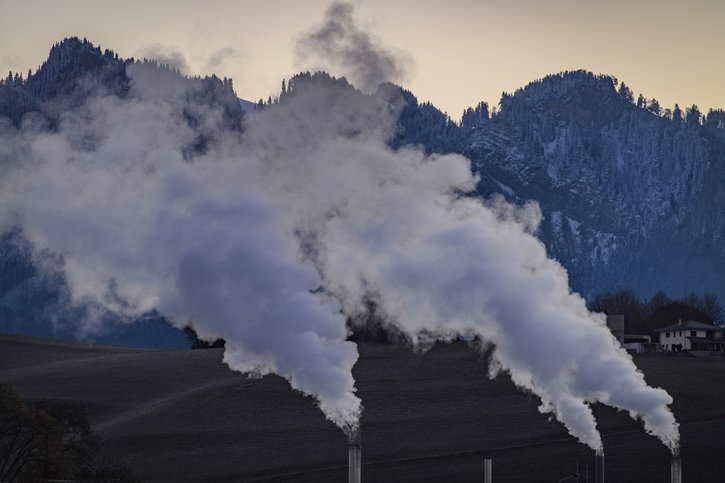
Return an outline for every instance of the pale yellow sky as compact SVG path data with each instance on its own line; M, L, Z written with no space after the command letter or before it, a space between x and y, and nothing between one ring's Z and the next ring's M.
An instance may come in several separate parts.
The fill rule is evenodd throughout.
M547 74L581 68L615 76L649 98L657 98L664 107L698 105L704 111L711 107L725 107L725 64L722 60L725 44L725 0L613 0L605 1L583 0L355 0L357 20L386 45L408 54L415 64L401 83L420 99L430 101L457 120L464 108L484 100L497 105L502 91L511 91ZM84 37L125 57L142 56L151 46L173 48L185 54L192 74L215 73L233 78L238 96L251 100L277 94L282 80L306 66L295 65L294 46L299 35L319 23L330 0L158 0L154 1L60 0L0 0L0 72L34 70L46 57L52 43L71 35Z

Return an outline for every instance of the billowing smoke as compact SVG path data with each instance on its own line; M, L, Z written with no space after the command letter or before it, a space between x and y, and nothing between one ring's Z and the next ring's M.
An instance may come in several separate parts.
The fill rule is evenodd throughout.
M176 90L160 91L155 67L137 66L128 72L132 79L132 94L124 101L112 96L90 99L82 109L64 114L56 133L23 131L6 134L2 140L5 153L18 161L2 176L0 226L21 225L23 234L39 251L48 250L63 256L65 271L75 302L100 304L130 318L156 307L182 327L191 321L201 336L222 337L228 342L224 360L235 370L259 374L274 373L287 377L293 387L316 397L327 416L339 426L354 425L359 417L360 401L355 395L351 370L358 357L356 346L345 340L348 334L338 301L319 292L321 277L310 261L305 261L294 233L296 228L290 210L277 194L260 184L266 167L229 133L210 154L186 161L185 152L196 136L184 120L190 108L180 102L188 96ZM207 125L195 129L225 134L221 126L221 113L197 104L195 112Z
M508 373L518 386L541 397L541 411L554 414L576 438L597 450L603 445L589 404L599 402L627 411L674 451L678 443L678 426L668 406L673 400L664 390L649 387L633 362L608 331L601 315L589 313L582 298L570 291L566 271L547 256L543 245L533 236L541 217L536 203L517 208L501 200L482 201L467 195L476 185L468 160L458 155L426 156L417 149L391 150L386 143L395 125L395 108L382 96L365 96L341 82L297 82L282 103L248 116L243 135L223 128L222 113L206 104L194 105L194 128L186 121L192 96L159 89L155 79L138 66L128 72L133 85L126 99L100 95L62 116L55 133L30 128L3 133L1 154L17 161L0 178L0 229L18 225L37 250L58 253L76 302L91 301L131 317L156 308L182 327L191 321L202 336L226 338L225 362L238 371L286 376L293 387L315 397L328 418L347 431L357 427L361 408L351 371L358 357L356 346L347 340L346 319L366 311L371 298L384 319L416 341L422 330L439 337L473 332L492 345L493 371ZM216 133L204 154L187 155L198 131Z
M141 47L138 52L138 57L143 58L152 59L169 66L184 74L189 74L189 64L185 55L179 50L172 46L158 43L154 43L152 44L147 44Z
M454 155L427 157L417 150L390 151L384 141L394 120L387 106L374 99L363 102L355 92L330 92L311 87L284 106L257 115L246 137L251 146L275 147L271 155L260 153L268 168L268 182L295 214L300 232L306 234L308 253L322 276L324 289L341 303L344 314L354 316L365 311L372 296L380 315L415 341L422 332L446 339L457 334L476 334L494 346L492 357L494 371L507 371L518 386L536 394L542 399L541 412L554 413L575 437L595 449L601 449L601 441L589 403L600 402L629 412L632 417L643 419L646 429L674 450L678 443L678 426L668 406L673 400L664 390L648 387L641 373L607 328L603 315L590 313L581 297L570 290L565 269L547 257L544 245L534 235L542 216L535 202L518 209L498 198L488 202L466 196L477 184L467 159ZM279 141L294 147L292 151L281 146Z
M225 68L242 58L241 54L238 50L231 47L222 47L211 53L207 58L204 64L204 72L217 72L225 70Z
M351 3L335 1L328 7L322 24L301 36L296 46L296 54L298 63L306 68L319 69L335 72L342 72L359 88L366 92L372 92L381 82L403 80L407 66L411 64L409 57L401 52L396 52L378 42L369 32L359 27L354 17L354 7Z

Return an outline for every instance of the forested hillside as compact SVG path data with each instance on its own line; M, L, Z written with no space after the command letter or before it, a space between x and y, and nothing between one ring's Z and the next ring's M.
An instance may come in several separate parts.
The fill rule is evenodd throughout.
M397 118L389 143L392 149L415 145L430 153L461 153L469 158L480 179L476 195L488 198L498 194L517 204L536 199L544 215L538 234L550 254L567 268L573 289L591 299L601 292L631 289L644 298L662 290L674 298L690 292L713 292L725 300L725 112L718 110L704 114L696 107L663 109L656 100L638 96L614 77L576 71L548 76L510 94L504 94L495 108L483 102L466 110L458 122L429 103L419 103L414 94L394 84L382 84L374 95L359 93L360 103L384 102ZM183 156L190 161L204 153L220 129L243 133L243 113L230 79L184 77L174 69L151 60L122 59L111 50L102 50L84 39L69 38L53 46L47 59L35 72L11 73L0 84L0 123L6 131L29 129L54 131L67 121L66 114L93 96L110 96L123 101L133 89L134 76L153 76L159 89L179 98L184 121L196 134ZM19 230L0 236L0 331L72 337L78 334L72 322L91 309L72 301L62 275L41 269ZM119 328L110 314L104 314L111 329L96 335L112 342L164 346L167 337L180 344L184 337L164 324L158 314L151 314L131 331ZM354 90L348 82L322 73L302 73L285 82L278 97L256 103L256 109L268 109L285 102L306 85L322 85L331 89ZM223 114L218 123L209 126L199 106L216 106ZM21 154L0 147L0 163L23 163ZM92 137L78 142L93 143Z
M580 71L553 75L533 83L511 95L503 95L498 113L467 134L462 148L482 176L481 191L485 196L498 191L515 200L536 199L545 215L540 234L550 253L569 269L574 288L590 296L598 292L629 287L648 297L660 289L675 295L691 291L715 291L724 296L725 246L722 241L725 230L725 133L722 110L701 114L696 105L686 109L662 110L656 100L639 99L636 104L628 87L612 78Z

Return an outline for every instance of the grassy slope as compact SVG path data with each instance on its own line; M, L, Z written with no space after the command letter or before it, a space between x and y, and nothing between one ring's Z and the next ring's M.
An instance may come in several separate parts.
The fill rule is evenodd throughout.
M229 371L221 362L221 350L191 351L145 351L83 346L14 336L0 336L0 381L12 383L25 398L54 398L83 402L89 411L106 453L133 468L136 473L147 481L345 481L347 452L344 436L317 410L312 399L290 390L286 381L274 376L255 381ZM367 481L426 482L482 480L483 457L493 457L495 482L555 481L573 472L578 460L582 473L587 463L592 477L592 453L574 441L560 424L538 413L536 397L518 392L503 374L494 380L487 379L485 364L463 344L440 346L421 356L401 348L361 343L361 358L355 369L357 385L366 407L363 419L363 478ZM722 481L722 458L725 442L725 363L683 358L652 357L636 359L651 384L667 388L675 399L673 408L682 426L685 481ZM596 407L607 453L607 481L668 481L669 452L627 416L605 407Z

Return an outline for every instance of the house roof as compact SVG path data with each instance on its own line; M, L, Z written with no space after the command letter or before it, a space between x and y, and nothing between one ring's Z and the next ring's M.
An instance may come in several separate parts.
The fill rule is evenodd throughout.
M690 320L688 321L679 323L656 329L655 328L655 332L675 331L682 330L694 330L715 331L719 332L725 330L721 327L716 326L700 322Z
M693 337L686 337L692 342L701 342L705 343L722 345L725 344L725 341L719 338L717 339L712 339Z

